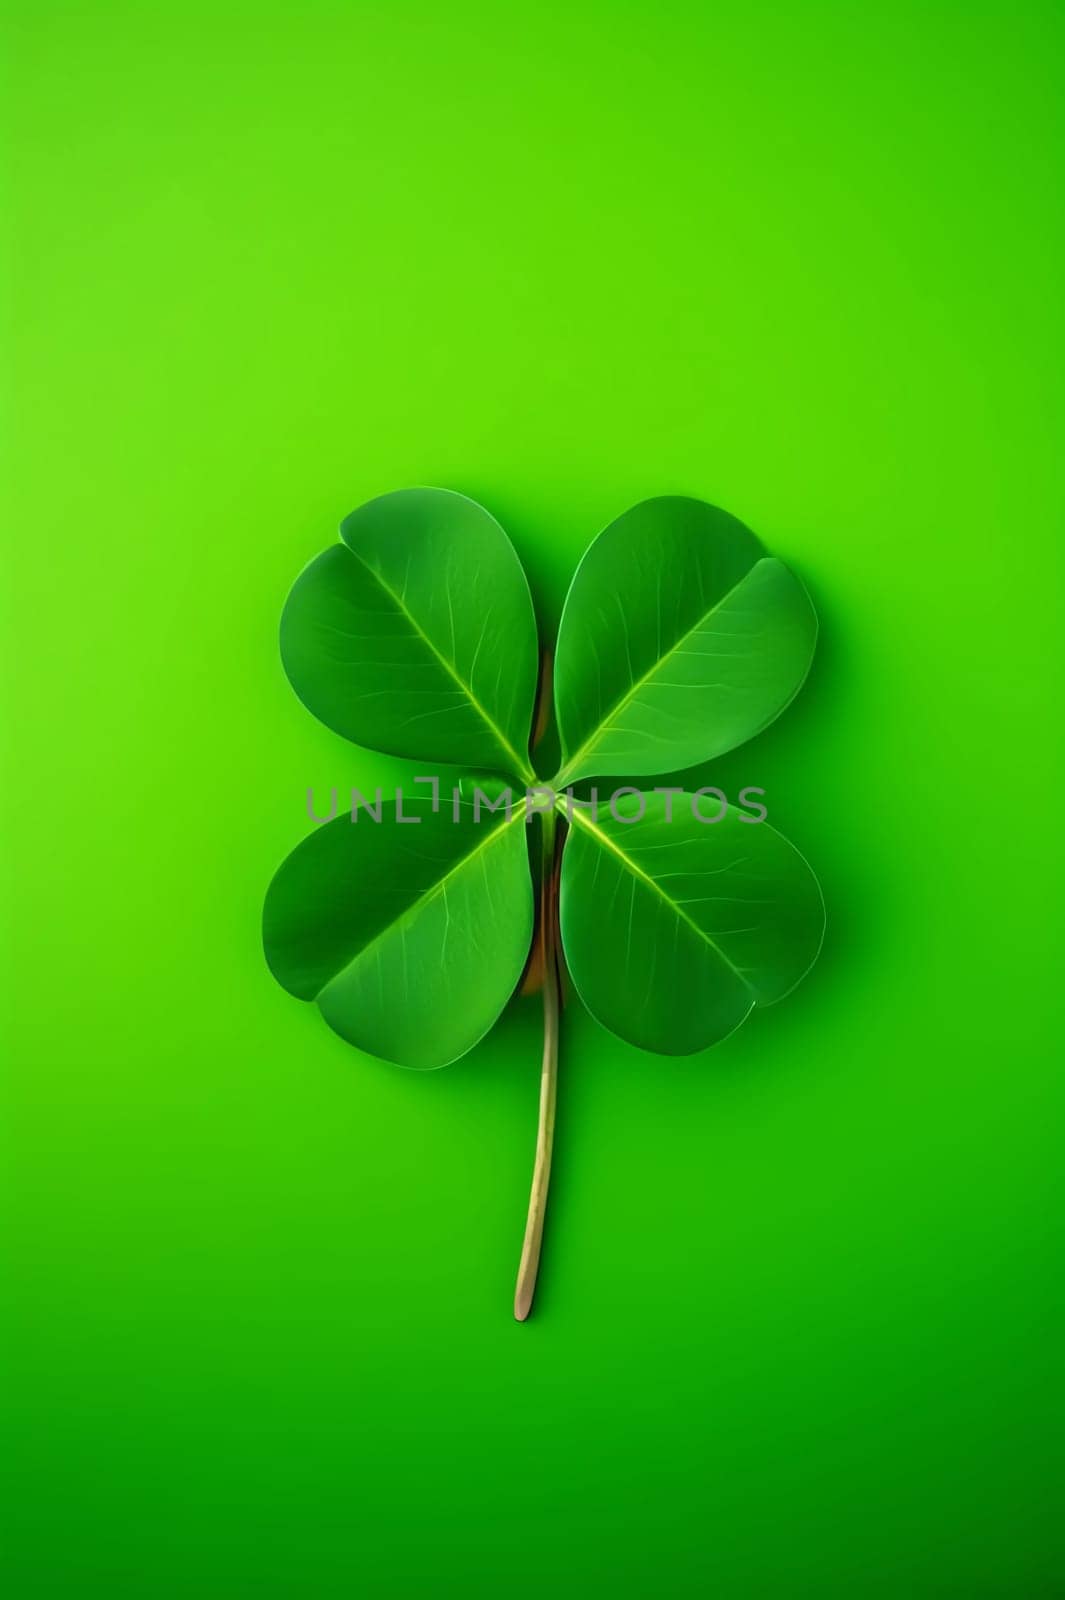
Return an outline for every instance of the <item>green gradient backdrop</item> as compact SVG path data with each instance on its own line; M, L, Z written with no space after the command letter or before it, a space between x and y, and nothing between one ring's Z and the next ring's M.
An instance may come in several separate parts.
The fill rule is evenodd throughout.
M1054 1483L1059 1466L1060 956L1049 923L1062 865L1053 738L1062 566L1064 16L1059 5L485 6L27 4L4 6L4 516L3 1053L9 1131L7 1554L13 1597L463 1595L1032 1597L1065 1593ZM271 871L306 829L302 791L403 770L342 744L301 709L279 669L275 626L289 582L355 503L410 482L442 483L480 497L511 530L551 627L576 558L601 524L641 496L672 491L709 497L749 521L807 580L823 617L823 647L807 692L773 731L714 768L727 784L764 783L774 819L816 863L831 909L824 960L800 993L703 1058L645 1058L567 1013L551 1232L536 1320L515 1326L509 1306L532 1156L538 1064L536 1002L516 1003L488 1043L450 1071L418 1078L359 1056L271 981L258 948L260 901Z

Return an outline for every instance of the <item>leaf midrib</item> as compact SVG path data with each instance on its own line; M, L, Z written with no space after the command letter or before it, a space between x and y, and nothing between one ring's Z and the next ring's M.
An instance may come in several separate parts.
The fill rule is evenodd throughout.
M596 747L606 732L609 724L629 705L641 688L655 676L681 647L696 632L725 604L762 564L777 561L775 557L761 556L751 566L739 581L734 584L683 633L676 639L666 652L657 658L647 670L634 680L620 698L601 715L598 725L561 769L555 780L556 784L563 785L574 775L574 771Z
M476 695L471 684L466 683L454 666L438 648L404 600L358 550L345 542L345 546L389 597L417 635L471 703L502 749L515 764L515 770L528 784L536 776L528 763L520 756Z
M445 889L449 881L464 869L518 821L523 819L528 808L528 801L525 797L514 808L510 817L488 831L487 836L472 849L452 864L447 871L390 921L377 930L351 955L339 966L321 986L314 997L316 1001L339 979L349 972L371 948L426 906L436 896Z
M574 807L572 817L604 847L618 858L632 875L647 886L654 894L666 904L679 920L687 924L703 943L707 944L756 1000L756 992L745 975L738 969L721 948L659 884L622 850L620 846L588 817Z

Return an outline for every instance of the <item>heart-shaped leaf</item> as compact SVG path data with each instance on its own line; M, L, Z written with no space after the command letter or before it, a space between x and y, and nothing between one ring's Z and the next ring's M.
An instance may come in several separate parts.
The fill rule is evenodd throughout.
M815 613L800 582L780 561L768 556L752 531L723 511L692 498L662 497L636 505L606 528L592 544L577 569L564 606L555 661L555 698L564 763L560 784L595 775L647 775L683 769L720 754L753 737L779 714L799 690L811 662L817 629Z
M342 540L310 562L291 590L281 621L281 654L286 671L300 699L327 725L355 742L396 755L504 771L527 781L533 776L527 754L538 671L536 624L527 579L505 532L488 512L464 495L421 487L385 495L352 512L341 525Z
M382 805L380 823L366 810L336 818L305 839L281 866L268 889L263 916L264 947L270 968L282 986L303 1000L315 1000L327 1022L348 1041L380 1057L414 1068L439 1068L471 1049L493 1024L516 987L530 950L533 916L523 799L510 812L487 810L471 790L456 804L444 797L434 813L430 799L403 797L400 820L395 808ZM495 799L499 786L485 781L484 793Z
M562 940L568 967L582 1001L604 1026L642 1048L668 1054L687 1054L719 1041L740 1024L754 1006L773 1004L798 984L818 955L824 931L824 907L817 880L801 854L770 826L706 796L693 796L677 792L636 794L629 791L593 819L589 810L576 806L562 859L560 905Z

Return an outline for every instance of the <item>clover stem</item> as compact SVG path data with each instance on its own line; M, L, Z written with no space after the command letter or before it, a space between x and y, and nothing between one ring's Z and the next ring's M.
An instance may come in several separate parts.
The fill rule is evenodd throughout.
M543 853L539 936L542 942L544 1039L540 1086L539 1117L535 1157L526 1227L515 1292L514 1315L518 1321L526 1321L531 1311L539 1268L551 1165L556 1109L560 998L558 955L558 889L555 861L556 814L552 811L541 815Z

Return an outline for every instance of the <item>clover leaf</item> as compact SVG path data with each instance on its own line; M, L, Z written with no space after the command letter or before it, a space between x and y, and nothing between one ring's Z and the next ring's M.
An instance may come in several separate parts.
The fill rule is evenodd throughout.
M511 814L474 807L475 796L463 795L434 809L428 794L404 797L401 822L382 805L379 825L366 816L356 825L344 814L313 832L285 861L271 885L266 910L266 949L272 971L285 988L302 999L315 1000L328 1023L347 1040L375 1054L410 1067L435 1068L467 1053L492 1026L513 992L527 960L533 931L533 893L522 809Z
M281 650L285 669L298 695L317 717L350 740L387 753L500 771L533 782L527 746L538 672L536 624L527 580L514 550L499 524L472 499L436 489L413 489L382 496L350 514L341 525L341 541L314 559L295 582L281 618Z
M560 784L591 776L658 774L690 767L741 744L770 723L798 692L809 668L817 633L816 616L804 588L784 564L766 555L755 535L729 514L692 498L664 497L643 502L620 517L593 542L578 567L563 609L555 668L555 698L564 758Z
M544 1039L538 1134L529 1209L515 1298L515 1317L529 1316L539 1264L554 1132L562 967L596 1020L630 1043L664 1054L691 1053L723 1039L755 1008L777 1002L799 982L818 956L825 912L817 880L802 856L768 823L697 790L618 788L605 806L576 796L573 785L590 778L650 776L692 766L735 747L764 729L796 695L809 669L818 630L813 608L799 580L736 519L693 498L663 497L638 504L598 535L579 565L563 608L552 677L563 764L549 784L539 784L529 753L540 669L535 618L525 573L501 526L471 499L440 489L411 489L379 497L346 518L338 543L311 562L292 587L281 621L281 658L296 692L316 717L351 740L386 752L464 769L453 788L403 796L402 805L342 815L319 828L284 861L267 892L262 933L269 967L288 992L317 1004L330 1027L359 1048L410 1068L439 1068L470 1050L493 1025L529 967L543 989ZM540 857L531 864L527 839L535 815Z

